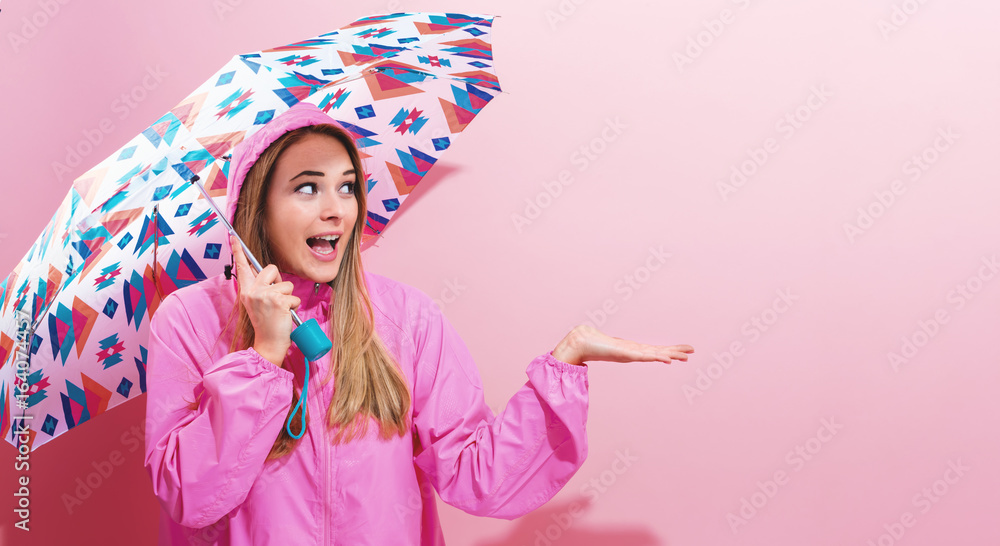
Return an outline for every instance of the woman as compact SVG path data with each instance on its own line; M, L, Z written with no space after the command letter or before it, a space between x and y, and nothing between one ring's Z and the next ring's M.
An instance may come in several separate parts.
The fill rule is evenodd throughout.
M587 361L687 360L690 346L657 347L611 338L589 327L576 327L555 349L532 360L527 369L528 380L497 417L485 404L479 373L464 343L430 298L419 290L363 270L359 248L366 208L363 167L350 134L315 106L300 102L235 148L230 168L228 219L265 269L255 275L238 243L230 242L236 267L235 279L220 275L178 290L163 300L150 325L145 463L162 506L160 544L277 544L422 545L443 544L433 494L471 514L514 519L544 504L571 478L586 458ZM291 436L284 426L301 392L306 362L290 340L292 308L304 320L316 317L334 343L334 350L310 366L306 430L294 418Z

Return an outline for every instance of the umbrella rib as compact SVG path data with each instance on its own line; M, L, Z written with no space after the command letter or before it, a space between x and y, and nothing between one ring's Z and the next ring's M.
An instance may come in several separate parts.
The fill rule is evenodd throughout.
M159 203L154 205L153 212L153 220L152 224L154 241L154 249L152 259L153 264L152 269L153 284L156 289L158 297L162 301L164 298L158 277L157 271L158 261L157 257L159 236L158 231L158 211Z

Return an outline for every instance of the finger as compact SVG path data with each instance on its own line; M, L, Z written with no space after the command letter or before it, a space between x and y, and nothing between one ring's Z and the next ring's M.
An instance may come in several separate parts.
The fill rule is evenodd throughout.
M685 362L689 360L689 354L694 352L692 347L685 345L680 345L676 346L647 346L658 356L647 360L659 360L669 364L673 360L683 361Z
M621 340L618 344L619 350L619 354L615 360L623 362L636 362L663 361L666 355L661 351L662 347L655 346L627 340Z
M232 249L232 253L236 266L237 270L241 270L243 266L247 264L245 256L243 255L242 248L235 235L231 234L229 236L229 241Z
M684 361L688 361L688 355L685 351L677 350L675 346L664 346L644 345L638 350L642 357L638 361L661 361L668 364L673 360Z
M612 339L627 345L632 345L633 348L640 347L644 350L651 348L655 349L662 348L674 351L686 353L694 353L694 348L689 345L657 346L649 345L628 340L623 338L611 336Z
M653 360L658 360L668 364L672 362L672 360L679 360L686 361L687 359L685 354L674 351L670 351L663 347L657 347L654 353L656 356Z
M242 249L242 246L236 236L231 234L230 241L233 252L234 261L236 266L237 277L241 287L245 287L256 276L250 266Z
M256 283L260 286L265 287L281 281L280 273L274 264L269 264L258 273L256 279Z
M688 361L688 353L677 349L677 346L649 346L649 348L653 354L657 355L658 359L675 360Z
M667 358L670 359L682 361L688 361L688 357L686 353L674 351L667 352Z
M294 285L289 281L282 282L278 282L270 286L275 290L279 293L286 295L291 295L294 289Z

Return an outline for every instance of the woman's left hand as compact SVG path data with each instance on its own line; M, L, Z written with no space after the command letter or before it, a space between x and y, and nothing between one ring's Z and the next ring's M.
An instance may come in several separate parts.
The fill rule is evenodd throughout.
M581 366L586 361L595 360L616 362L659 361L669 364L673 360L688 361L688 354L694 353L694 348L689 345L658 346L645 344L609 336L588 325L580 325L573 329L553 350L553 357L561 361Z

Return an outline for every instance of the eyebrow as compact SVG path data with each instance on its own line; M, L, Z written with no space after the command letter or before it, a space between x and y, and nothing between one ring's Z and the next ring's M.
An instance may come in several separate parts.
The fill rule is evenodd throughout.
M323 177L324 175L325 177L324 173L316 171L310 171L306 170L308 171L304 171L293 177L289 180L293 181L297 178L307 175Z
M326 175L322 172L314 171L307 171L302 172L295 176L290 179L290 181L294 181L297 178L307 175L323 177ZM349 170L345 171L344 170L343 175L352 175L357 173L353 168Z

